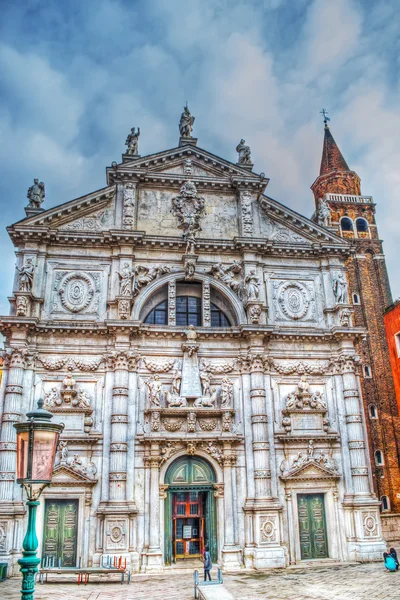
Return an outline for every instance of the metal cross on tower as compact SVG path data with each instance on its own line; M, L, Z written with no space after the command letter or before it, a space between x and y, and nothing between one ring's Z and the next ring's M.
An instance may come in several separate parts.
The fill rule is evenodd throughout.
M330 118L326 115L328 115L328 111L327 110L323 108L320 112L320 114L322 114L324 118L324 123L326 127L328 121L330 121Z

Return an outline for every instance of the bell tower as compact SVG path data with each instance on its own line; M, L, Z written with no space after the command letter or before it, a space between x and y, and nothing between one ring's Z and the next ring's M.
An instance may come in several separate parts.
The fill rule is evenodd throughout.
M314 195L316 210L312 219L349 241L351 253L347 263L347 275L349 286L349 300L353 305L352 326L366 328L367 335L356 344L361 361L360 377L375 492L381 501L382 521L386 541L392 539L387 532L393 527L393 513L400 513L400 468L399 464L400 438L400 422L391 369L383 316L385 310L392 302L391 294L382 242L379 238L375 217L375 204L372 197L362 195L359 175L349 168L328 126L328 118L324 109L324 135L320 173L311 188Z

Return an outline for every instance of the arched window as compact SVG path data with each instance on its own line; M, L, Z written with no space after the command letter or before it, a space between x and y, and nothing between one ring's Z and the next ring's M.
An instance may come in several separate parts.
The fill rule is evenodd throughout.
M155 307L145 318L144 323L148 324L159 325L167 325L168 321L167 300L164 300Z
M353 293L352 296L353 304L355 305L359 305L360 303L360 298L358 294L357 293Z
M367 378L371 378L372 374L371 373L371 367L368 365L363 365L363 369L364 377Z
M231 325L230 321L229 320L222 310L218 308L215 304L211 303L211 327L230 327Z
M381 450L376 450L375 453L375 462L377 466L385 465L384 464L383 454Z
M368 232L368 223L366 219L361 217L356 219L356 226L357 232Z
M377 419L378 417L377 408L375 404L370 404L368 408L369 412L369 415L371 419Z
M176 325L179 326L189 326L187 325L201 326L202 322L201 315L201 298L190 296L178 296L176 299Z
M353 231L353 223L351 219L347 217L343 217L340 222L342 231Z
M390 510L390 504L389 499L387 496L383 496L380 498L382 511L386 511Z

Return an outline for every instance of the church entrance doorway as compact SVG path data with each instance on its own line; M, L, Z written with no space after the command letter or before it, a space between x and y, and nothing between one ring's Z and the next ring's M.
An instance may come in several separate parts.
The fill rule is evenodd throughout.
M182 457L174 462L169 468L166 475L165 481L168 486L165 504L165 527L164 531L165 543L165 563L170 564L177 561L202 557L204 546L208 544L213 560L217 561L217 545L216 512L214 492L215 473L207 461L197 457Z
M301 560L320 559L328 558L328 548L324 499L324 494L300 494L297 496L298 506L299 528L301 555Z
M52 500L46 499L45 506L44 541L43 542L43 559L49 558L52 565L64 567L76 567L76 561L77 531L78 500Z

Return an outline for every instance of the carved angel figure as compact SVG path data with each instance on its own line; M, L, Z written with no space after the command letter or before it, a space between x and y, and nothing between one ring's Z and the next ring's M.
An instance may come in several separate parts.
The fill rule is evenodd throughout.
M327 226L331 225L331 214L332 210L329 205L327 199L321 198L319 200L318 213L317 211L318 224L323 226Z
M317 390L312 394L310 402L310 407L318 409L324 410L328 409L326 403L323 398L323 393L319 390Z
M241 164L251 165L252 163L251 155L251 151L249 146L245 144L245 140L241 139L240 143L237 145L236 150L237 151L239 155L238 159L238 163Z
M64 440L60 440L58 445L57 454L56 452L55 466L57 466L62 463L66 463L68 458L69 449L68 448L67 442Z
M333 281L332 286L336 301L338 304L342 304L346 303L347 299L347 292L348 284L344 275L341 271L333 277Z
M221 393L222 398L221 403L221 408L231 408L233 401L233 382L227 377L222 378Z
M183 112L180 119L179 125L180 137L191 137L193 126L195 119L191 114L189 110L188 105L186 104Z
M209 271L210 274L224 282L227 285L241 298L242 296L243 281L242 280L242 265L235 260L231 265L223 266L222 263L215 263Z
M39 179L34 179L34 184L28 188L27 197L29 199L29 203L28 207L33 208L40 208L44 200L45 196L45 186L43 182L39 183Z
M90 396L85 390L81 389L78 394L78 398L79 404L82 408L90 408L91 406L91 398Z
M154 379L150 379L145 381L146 386L148 387L149 393L150 404L159 407L161 404L162 384L160 380L158 375L155 375Z
M45 408L51 408L62 403L59 394L59 393L56 387L52 387L50 391L45 394L44 399L44 404Z
M134 280L134 271L130 268L129 263L125 262L122 270L118 274L120 279L120 283L119 296L131 296L132 292L132 283Z
M257 300L259 296L259 287L260 283L259 279L256 275L255 269L252 269L245 279L245 286L247 298L249 300Z
M128 147L126 153L127 155L136 156L138 155L138 139L140 135L140 129L139 127L136 133L136 128L134 127L135 128L131 128L131 132L127 137L125 144Z
M157 277L170 271L170 268L165 266L155 266L147 267L143 265L138 265L135 269L135 273L136 277L134 295L137 295L140 291L140 290Z
M31 258L27 258L25 264L21 267L16 267L19 272L19 290L23 292L31 292L33 284L34 272L35 268Z

